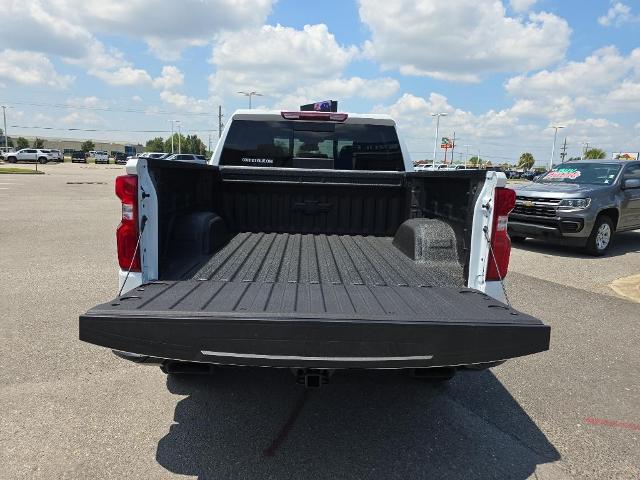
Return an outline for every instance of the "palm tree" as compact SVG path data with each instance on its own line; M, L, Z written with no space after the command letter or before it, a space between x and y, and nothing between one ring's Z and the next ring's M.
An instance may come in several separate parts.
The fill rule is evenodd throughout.
M591 148L585 152L584 157L586 159L602 159L606 158L606 153L604 150L597 148Z
M520 156L518 164L518 167L526 170L530 170L533 166L535 162L535 160L532 154L527 152L525 152Z

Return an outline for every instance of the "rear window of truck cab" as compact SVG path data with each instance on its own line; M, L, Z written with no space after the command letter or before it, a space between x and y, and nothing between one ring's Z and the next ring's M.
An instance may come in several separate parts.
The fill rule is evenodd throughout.
M397 135L394 127L389 125L359 124L304 121L271 121L233 120L224 145L220 160L220 165L242 166L347 170L404 171L404 164Z

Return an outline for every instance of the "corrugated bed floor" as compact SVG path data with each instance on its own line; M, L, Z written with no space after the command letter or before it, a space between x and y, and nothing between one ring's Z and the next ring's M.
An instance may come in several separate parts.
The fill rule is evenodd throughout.
M257 233L244 232L238 234L222 249L215 254L192 278L198 280L205 279L218 282L288 283L305 284L388 286L397 287L405 286L416 287L441 286L459 287L464 285L462 267L456 262L416 262L408 258L392 245L392 238L380 237L347 236L315 234Z

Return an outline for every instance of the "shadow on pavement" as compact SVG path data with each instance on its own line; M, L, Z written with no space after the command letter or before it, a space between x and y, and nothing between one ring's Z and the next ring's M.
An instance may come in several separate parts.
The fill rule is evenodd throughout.
M540 253L549 255L573 258L596 259L602 257L595 257L585 253L580 247L571 246L531 239L524 241L511 244L515 248L532 252ZM613 257L623 255L629 253L640 253L640 229L634 231L619 233L613 236L612 243L605 257Z
M494 478L527 479L536 469L537 465L560 460L559 454L529 417L491 372L462 372L446 386L437 387L392 371L336 373L330 384L318 390L306 391L294 383L292 374L287 370L264 369L228 369L210 377L168 378L167 384L171 393L188 396L177 403L174 421L165 437L158 444L156 459L166 469L177 474L197 476L202 479L217 478L438 478Z

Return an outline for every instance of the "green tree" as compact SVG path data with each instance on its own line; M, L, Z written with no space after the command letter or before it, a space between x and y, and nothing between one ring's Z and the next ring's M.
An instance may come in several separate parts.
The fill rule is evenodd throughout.
M477 156L473 156L469 159L469 163L473 166L476 167L479 163L478 159L479 160Z
M146 142L145 151L150 152L166 152L164 139L161 137L156 137Z
M197 135L193 134L195 135L190 135L186 137L186 150L183 146L183 152L201 155L205 155L207 150L205 145L201 139Z
M36 137L33 142L33 147L31 148L37 148L39 149L44 147L44 140Z
M585 152L584 157L586 159L605 159L606 157L606 153L604 150L597 148L591 148Z
M27 139L23 137L18 137L16 141L17 147L18 150L22 149L27 148L29 147L29 143Z
M95 150L95 145L93 141L92 140L88 140L84 142L83 142L81 146L81 150L86 153L87 152L94 150Z
M528 152L526 152L522 154L521 155L518 162L518 167L526 170L530 170L533 166L535 162L535 160L532 154Z
M182 134L174 133L173 138L173 153L178 153L180 145L181 151L187 153L184 149L185 145L186 139ZM168 152L172 152L171 135L165 141L163 151Z

